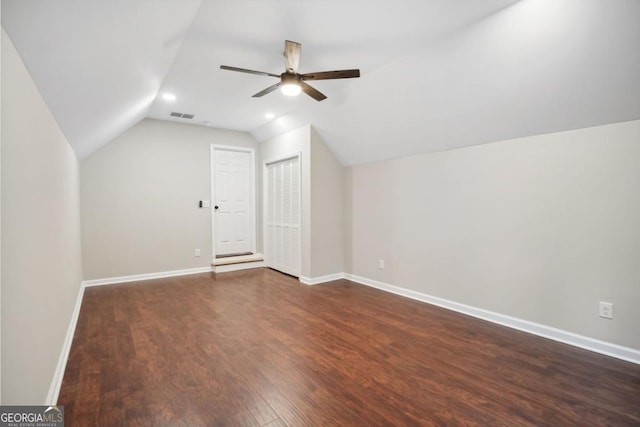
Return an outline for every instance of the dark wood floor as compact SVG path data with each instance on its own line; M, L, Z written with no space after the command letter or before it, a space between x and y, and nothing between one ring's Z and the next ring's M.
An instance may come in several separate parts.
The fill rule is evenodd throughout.
M317 286L306 286L289 277L265 268L241 272L197 275L87 289L84 300L58 403L65 406L66 426L446 426L640 426L640 366L540 338L343 280Z

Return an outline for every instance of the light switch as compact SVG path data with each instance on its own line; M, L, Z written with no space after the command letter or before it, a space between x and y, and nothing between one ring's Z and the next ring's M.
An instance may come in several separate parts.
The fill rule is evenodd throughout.
M201 207L206 208L210 208L210 201L203 201L203 206Z

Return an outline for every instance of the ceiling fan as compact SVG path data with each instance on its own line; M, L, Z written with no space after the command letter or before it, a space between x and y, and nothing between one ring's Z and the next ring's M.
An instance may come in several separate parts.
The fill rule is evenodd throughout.
M360 77L360 73L359 69L340 70L298 74L298 69L301 50L301 44L296 42L286 40L284 52L286 71L280 75L276 74L222 65L220 67L221 69L259 75L274 77L279 78L279 82L253 95L253 97L261 97L274 91L280 87L283 94L290 96L298 95L301 91L318 101L326 100L326 96L305 82L312 80L323 80L349 78L355 78Z

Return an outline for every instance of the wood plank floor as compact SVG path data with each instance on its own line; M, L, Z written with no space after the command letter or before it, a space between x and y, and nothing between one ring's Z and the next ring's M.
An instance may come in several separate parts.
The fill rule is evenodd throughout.
M66 426L548 426L640 426L640 366L571 347L343 280L317 286L306 286L289 277L265 268L232 273L194 275L127 284L87 288L58 403L65 406Z

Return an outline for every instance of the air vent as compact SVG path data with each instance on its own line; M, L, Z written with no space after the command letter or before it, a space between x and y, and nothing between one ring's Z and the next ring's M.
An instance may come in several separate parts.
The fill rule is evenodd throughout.
M171 112L169 116L174 117L186 119L192 119L194 118L194 114L189 114L177 112Z

